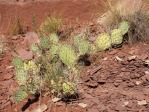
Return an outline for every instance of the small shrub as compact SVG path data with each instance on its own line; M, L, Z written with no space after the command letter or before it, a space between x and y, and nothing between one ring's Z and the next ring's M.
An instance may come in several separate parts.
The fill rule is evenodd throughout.
M53 15L48 16L45 20L41 25L39 29L40 32L44 34L57 33L60 28L62 23L62 19L61 19L60 15L56 14L51 14Z
M10 35L25 34L23 33L25 32L21 23L18 17L17 17L15 21L16 22L12 22L12 20L10 24L9 31Z

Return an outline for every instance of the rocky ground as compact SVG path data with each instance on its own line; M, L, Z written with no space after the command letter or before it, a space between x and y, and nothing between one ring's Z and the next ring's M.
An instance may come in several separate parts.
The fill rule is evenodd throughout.
M138 43L131 45L123 45L122 47L103 52L96 55L94 55L89 58L91 65L82 68L80 85L79 86L79 95L78 99L70 102L66 103L59 101L55 103L52 101L53 97L49 95L42 95L41 99L38 98L38 94L36 97L30 96L21 103L16 103L12 97L14 89L18 87L14 75L14 69L12 66L11 62L13 58L13 52L14 47L19 46L25 46L24 39L25 35L21 36L15 36L6 41L6 47L5 49L6 53L0 57L0 112L19 112L23 111L28 112L36 112L33 110L38 108L39 102L41 103L41 107L45 108L46 112L148 112L149 108L149 45L144 43ZM52 12L52 9L60 10L64 13L64 17L66 17L66 22L68 18L69 19L75 20L75 17L79 16L80 21L89 21L92 14L96 12L98 8L93 8L93 5L90 4L90 1L84 0L80 1L74 0L73 3L68 0L61 2L59 1L57 2L58 6L45 3L40 3L30 4L22 6L16 6L22 21L25 17L23 25L28 27L31 22L32 17L30 14L37 12L39 18L38 20L39 24L43 19L43 12ZM0 12L5 18L9 14L15 11L14 6L10 5L4 5L0 4ZM8 24L7 25L8 18L4 19L4 17L0 23L6 23L2 27L2 32L6 31ZM63 4L67 3L67 7ZM103 9L100 13L101 13L105 10ZM88 9L91 8L91 10Z

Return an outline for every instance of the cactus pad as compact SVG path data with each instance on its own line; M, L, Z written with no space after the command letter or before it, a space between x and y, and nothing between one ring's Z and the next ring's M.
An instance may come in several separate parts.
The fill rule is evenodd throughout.
M41 37L40 41L40 45L43 50L47 49L48 47L49 49L50 43L50 42L48 38L49 37L43 36L45 37Z
M69 96L70 95L74 95L76 91L75 84L70 82L65 82L65 84L64 82L62 86L63 94L67 96L68 95Z
M81 40L78 44L79 55L84 55L88 52L89 48L89 44L88 41L84 40Z
M50 36L50 41L53 43L58 43L59 39L58 36L54 33L53 32Z
M15 91L14 94L14 98L17 102L21 102L22 101L28 96L27 92L22 89L19 89Z
M97 39L95 42L96 43L99 50L99 51L103 51L111 47L111 43L110 36L106 33L102 33Z
M13 65L16 69L23 68L23 61L21 59L16 57L16 58L13 59L12 62Z
M21 85L25 85L27 78L27 72L26 71L22 69L19 69L17 70L15 75L17 80L20 86Z
M111 36L112 45L117 45L122 43L123 39L122 34L120 29L114 29L113 31L112 29Z
M59 49L59 47L60 46L56 45L53 44L50 49L50 55L52 60L56 55Z
M129 23L126 21L122 21L119 25L118 29L120 29L122 33L122 35L126 34L128 32L129 28Z
M63 63L70 67L71 66L74 64L77 58L77 57L74 51L71 47L72 46L67 45L63 45L63 47L62 45L59 51L59 56Z

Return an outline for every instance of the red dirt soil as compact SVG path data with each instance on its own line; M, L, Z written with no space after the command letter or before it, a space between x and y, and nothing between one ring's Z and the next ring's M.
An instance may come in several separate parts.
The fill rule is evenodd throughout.
M46 104L48 108L45 112L148 112L149 108L149 65L144 62L149 59L149 45L142 43L138 43L132 46L128 45L123 45L122 47L108 51L104 53L100 54L90 57L91 65L92 66L84 67L81 76L81 81L79 95L80 95L79 99L68 104L61 102L54 103L51 101L52 97L48 95L43 95L41 98L41 104ZM54 0L46 0L49 2L36 2L41 0L36 0L32 1L26 0L26 2L10 0L9 2L4 0L0 0L0 13L1 17L0 22L0 33L6 33L8 29L10 20L14 20L17 15L20 19L24 27L31 26L33 14L36 14L37 20L38 27L45 17L50 14L54 11L58 12L62 14L66 25L68 21L75 23L78 17L80 23L89 22L99 13L100 14L104 12L105 10L102 4L100 4L100 0L98 0L98 8L96 3L92 2L92 0L55 0L57 2L53 2ZM11 64L12 58L12 49L17 45L23 46L22 37L17 36L17 38L13 38L8 41L6 46L7 50L5 55L0 57L0 112L21 112L22 107L29 101L26 98L23 102L19 103L14 102L12 95L15 88L18 86L15 79L14 74L15 71ZM31 104L24 112L29 112L38 106L39 100ZM82 103L87 104L87 108L78 107L78 103ZM31 95L29 98L34 99ZM136 56L135 58L130 56Z
M0 3L0 33L7 33L10 25L10 21L12 20L13 21L17 18L15 17L19 17L21 24L23 24L23 25L26 29L28 25L30 28L32 24L33 15L37 16L36 17L36 22L38 27L45 18L46 17L55 12L61 14L64 19L64 21L70 22L75 23L73 22L81 21L88 22L92 20L95 16L95 15L99 14L104 11L104 8L102 4L101 6L100 0L59 0L37 0L40 2L36 2L36 0L34 0L34 2L32 2L28 0L28 2L20 2L22 1L17 2L13 1L9 2L2 2L3 4ZM43 2L46 1L48 2ZM5 0L1 0L3 1ZM98 2L98 6L97 4ZM100 7L100 11L99 9Z

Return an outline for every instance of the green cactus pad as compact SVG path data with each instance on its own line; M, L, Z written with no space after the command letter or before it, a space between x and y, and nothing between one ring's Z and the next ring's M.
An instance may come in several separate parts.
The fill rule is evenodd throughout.
M120 29L114 29L113 31L112 29L111 36L112 45L117 45L122 43L123 39L123 37Z
M59 49L59 46L54 44L53 44L50 49L50 54L52 60L56 55Z
M70 95L74 95L76 91L75 84L70 82L65 82L65 84L64 82L62 86L63 94L67 96L68 95L69 96Z
M87 53L89 49L89 45L88 41L85 40L81 40L78 44L79 55L83 55Z
M13 59L12 62L13 65L16 69L23 68L23 61L21 59L16 57L16 58Z
M18 102L19 102L23 101L27 96L28 98L28 96L27 92L22 89L19 89L15 91L13 97L14 95L14 99Z
M22 69L18 69L17 71L16 69L16 74L15 75L17 80L20 86L21 85L25 85L27 78L27 72Z
M53 43L58 43L59 39L58 36L54 33L53 32L50 36L50 41Z
M71 66L74 64L77 59L77 57L74 51L71 47L72 46L66 45L65 45L61 46L61 48L59 50L59 56L63 63L70 67Z
M106 33L102 33L97 39L95 42L97 45L99 51L103 51L111 47L111 43L110 36Z
M126 21L122 21L119 25L118 29L120 29L122 33L122 35L126 34L128 32L129 28L129 23Z
M47 36L43 36L45 37L41 37L40 41L40 45L43 50L49 48L50 44L50 42Z

